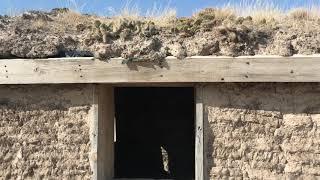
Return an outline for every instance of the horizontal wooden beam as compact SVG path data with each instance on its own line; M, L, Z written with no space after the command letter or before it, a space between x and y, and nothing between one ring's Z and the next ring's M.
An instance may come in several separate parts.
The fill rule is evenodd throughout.
M122 64L122 59L113 59L107 62L93 59L94 58L69 58L47 59L0 59L0 84L44 84L67 83L186 83L209 82L320 82L320 56L314 56L296 56L290 57L268 56L230 57L191 57L184 60L180 60L170 57L166 61L162 66L157 65L151 62L139 62Z

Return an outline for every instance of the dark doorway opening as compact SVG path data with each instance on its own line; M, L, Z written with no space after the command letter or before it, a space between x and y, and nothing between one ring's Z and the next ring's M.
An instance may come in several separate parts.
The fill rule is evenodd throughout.
M194 179L195 168L194 119L194 88L178 87L161 87L157 88L153 87L120 87L115 89L115 106L116 128L115 153L115 178L139 178L162 179L180 179L189 180Z

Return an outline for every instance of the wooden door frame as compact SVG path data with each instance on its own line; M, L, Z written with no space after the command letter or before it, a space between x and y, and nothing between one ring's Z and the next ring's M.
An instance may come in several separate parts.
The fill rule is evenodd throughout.
M142 84L144 85L132 84L115 85L109 84L95 84L93 90L93 121L90 126L90 137L91 145L90 162L93 173L93 180L112 180L114 176L114 118L115 114L114 99L114 87L135 87L139 86L148 87L194 87L195 93L195 164L195 180L204 180L204 150L203 143L204 139L203 122L203 86L199 84Z

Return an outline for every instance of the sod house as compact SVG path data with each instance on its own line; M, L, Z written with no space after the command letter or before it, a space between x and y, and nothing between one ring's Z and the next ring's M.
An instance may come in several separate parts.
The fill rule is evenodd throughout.
M319 95L320 62L318 56L270 57L253 57L232 58L228 57L194 57L183 60L168 57L164 68L149 62L139 62L123 64L121 59L112 59L108 62L87 58L37 59L38 60L4 59L0 60L1 103L0 140L1 153L0 176L6 179L32 179L36 178L71 179L111 179L115 178L150 179L281 179L316 179L319 175L319 136L320 116Z
M253 17L240 17L229 11L216 9L207 9L189 18L159 19L120 17L109 18L78 14L67 9L55 9L50 12L31 11L18 16L0 16L0 179L92 179L96 180L133 179L175 179L180 180L253 179L320 179L320 60L320 23L319 19L301 11L294 12L277 19L268 19Z

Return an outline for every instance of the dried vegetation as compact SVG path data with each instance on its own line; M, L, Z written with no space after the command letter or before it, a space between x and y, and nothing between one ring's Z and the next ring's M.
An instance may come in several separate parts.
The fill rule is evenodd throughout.
M118 15L110 17L100 17L92 15L85 15L66 9L54 9L50 12L30 11L19 16L10 17L6 16L0 16L0 58L39 58L73 56L94 56L101 59L108 59L114 57L122 57L129 61L142 60L162 61L166 56L175 56L181 59L189 56L199 55L204 56L219 56L223 55L230 56L253 55L274 55L291 56L295 54L315 54L320 53L320 17L316 10L295 9L285 14L275 9L271 13L266 10L258 12L251 11L252 15L240 13L230 7L221 9L211 8L205 9L189 17L176 18L174 10L169 9L163 14L151 15L147 17L141 16L137 13L127 10Z

